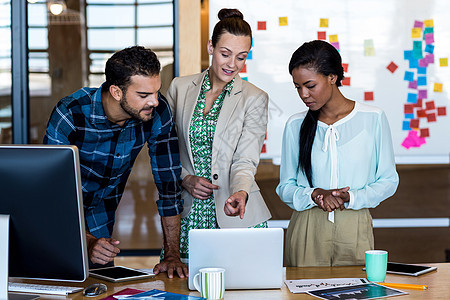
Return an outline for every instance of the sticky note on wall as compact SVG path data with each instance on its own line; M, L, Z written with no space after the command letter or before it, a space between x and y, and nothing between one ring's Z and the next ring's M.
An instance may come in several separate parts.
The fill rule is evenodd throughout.
M447 67L448 65L448 58L441 58L439 59L440 63L440 66L443 67Z
M279 17L279 26L288 26L288 17Z
M336 34L332 35L329 35L329 39L330 43L333 43L338 42L338 35Z
M421 38L422 33L422 29L420 28L412 28L412 32L411 37L414 38Z
M329 22L328 18L321 18L320 21L320 27L328 27Z
M424 23L425 27L434 27L434 24L433 19L428 19L430 20L425 20Z
M434 86L434 91L437 92L442 92L443 90L443 84L441 83L435 83Z

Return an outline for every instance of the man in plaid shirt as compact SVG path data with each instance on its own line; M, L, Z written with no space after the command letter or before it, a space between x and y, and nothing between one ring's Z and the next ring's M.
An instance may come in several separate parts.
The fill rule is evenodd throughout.
M179 246L180 214L183 209L183 202L181 198L181 169L178 144L174 121L167 101L159 92L161 85L159 61L153 51L137 46L118 51L107 61L105 70L106 82L99 88L83 88L59 101L53 111L47 126L44 144L75 145L79 150L88 252L91 266L113 264L114 258L120 251L118 247L119 241L111 238L114 225L115 213L136 157L147 142L153 175L159 194L157 205L163 228L165 250L169 255L158 267L158 271L167 271L172 278L174 269L181 278L187 273L187 267L179 261Z

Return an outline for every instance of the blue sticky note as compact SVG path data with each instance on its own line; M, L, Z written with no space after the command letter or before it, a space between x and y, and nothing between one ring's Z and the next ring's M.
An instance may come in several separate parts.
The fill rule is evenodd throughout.
M241 77L242 80L248 81L248 77Z
M405 50L404 53L404 59L407 60L413 59L413 51L411 50Z
M427 46L426 44L425 51L425 52L433 54L434 50L434 45L430 44L428 44Z
M252 50L250 50L247 56L247 60L251 60L252 58Z
M417 68L418 72L416 73L420 74L425 75L427 74L427 68L425 67L419 67Z
M410 59L409 62L409 67L410 69L415 68L419 68L419 60L417 59Z
M406 71L405 70L404 80L407 81L414 81L414 72Z
M410 103L417 103L417 94L412 93L408 93L408 95L407 102Z
M414 114L412 113L410 114L405 114L405 119L414 119Z
M423 58L422 47L422 41L413 41L413 57L417 59Z
M426 76L418 76L418 78L417 82L418 86L422 86L427 85L427 80Z
M402 131L403 130L407 130L407 131L411 130L410 125L410 121L403 121Z

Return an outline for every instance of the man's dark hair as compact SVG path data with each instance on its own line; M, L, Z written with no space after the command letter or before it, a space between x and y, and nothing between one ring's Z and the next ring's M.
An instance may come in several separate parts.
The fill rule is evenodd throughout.
M134 46L132 47L126 48L115 53L107 60L105 70L106 82L103 86L103 90L107 90L112 85L118 86L125 93L130 83L130 78L135 75L156 76L160 74L160 63L156 55L152 50L139 46Z

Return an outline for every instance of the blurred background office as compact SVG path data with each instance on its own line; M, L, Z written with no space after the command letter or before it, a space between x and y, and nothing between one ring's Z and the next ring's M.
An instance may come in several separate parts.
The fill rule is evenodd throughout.
M167 1L163 0L0 0L0 143L38 144L42 142L48 118L58 100L84 86L98 87L104 80L104 64L114 51L133 45L142 45L155 51L162 64L162 90L164 94L173 77L197 73L209 65L206 45L209 35L209 0L189 0ZM396 194L371 212L375 220L375 248L389 250L390 260L404 262L450 262L450 166L446 164L420 165L397 165L400 178L400 185ZM137 160L116 216L115 237L121 241L122 254L135 255L158 255L162 244L162 235L155 203L157 192L152 180L148 157L145 147ZM279 166L272 164L272 160L262 160L256 178L273 216L270 226L286 227L292 211L276 196L275 188L279 180Z

